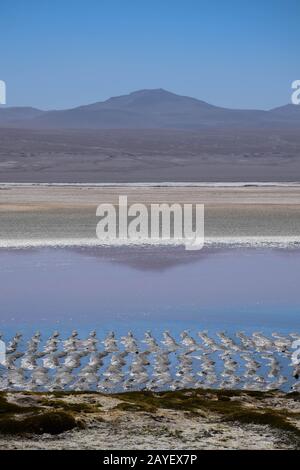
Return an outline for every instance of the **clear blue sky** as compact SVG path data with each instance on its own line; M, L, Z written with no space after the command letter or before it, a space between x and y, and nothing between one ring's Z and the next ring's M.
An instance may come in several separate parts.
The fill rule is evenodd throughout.
M143 88L164 88L177 93L193 96L211 103L228 107L269 108L290 102L290 82L300 78L300 0L94 0L0 0L0 79L6 80L8 105L31 105L46 109L70 107L97 101Z

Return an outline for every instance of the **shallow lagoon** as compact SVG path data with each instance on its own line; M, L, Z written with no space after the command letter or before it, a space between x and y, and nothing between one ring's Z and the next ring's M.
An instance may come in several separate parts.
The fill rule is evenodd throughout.
M68 337L73 329L77 329L81 338L85 338L91 330L97 330L98 339L103 340L109 331L115 331L117 339L131 330L139 341L143 338L146 330L150 330L159 342L162 338L162 332L168 329L175 338L180 341L180 333L186 329L199 342L197 331L208 330L209 336L217 339L216 332L224 331L234 339L236 331L243 331L248 335L258 330L268 336L274 331L285 334L300 331L300 303L299 298L300 252L295 249L284 250L248 248L208 248L190 253L182 248L160 248L156 247L138 248L119 247L73 248L55 248L4 250L0 251L0 329L6 342L18 331L23 333L21 349L26 349L26 342L36 330L41 330L43 342L57 329L63 339ZM283 388L289 391L294 383L291 373L289 356L276 355L282 365L282 372L289 378ZM222 374L223 364L217 354L213 355L217 374ZM243 377L244 371L240 358L232 354L238 362L237 376ZM171 373L175 373L177 356L170 354ZM268 375L268 368L263 361L259 374ZM199 365L194 358L193 367L196 372ZM254 356L259 362L262 358L254 352ZM108 356L105 361L106 367L109 362Z
M166 327L176 335L182 329L198 330L202 329L235 331L242 330L249 332L256 330L290 332L300 330L300 251L293 249L288 250L247 248L207 249L190 253L181 248L117 248L102 247L98 248L55 248L4 250L0 251L0 327L5 336L20 330L27 335L37 328L44 333L56 329L67 334L75 327L84 335L92 328L104 333L113 328L117 333L124 333L130 329L140 335L148 328L158 335Z

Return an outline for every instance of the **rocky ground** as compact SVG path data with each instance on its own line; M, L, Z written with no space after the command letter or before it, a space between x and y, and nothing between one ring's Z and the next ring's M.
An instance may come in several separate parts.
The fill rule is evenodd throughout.
M0 449L171 449L291 449L300 448L300 394L286 394L279 392L255 392L195 389L172 392L130 392L121 394L107 395L96 393L26 393L22 392L4 393L0 394Z
M193 130L155 129L136 129L52 130L16 129L0 128L0 178L2 182L59 182L63 183L140 182L163 182L168 181L179 182L206 181L300 181L300 136L299 129L289 126L281 129L254 128L244 129L211 129Z

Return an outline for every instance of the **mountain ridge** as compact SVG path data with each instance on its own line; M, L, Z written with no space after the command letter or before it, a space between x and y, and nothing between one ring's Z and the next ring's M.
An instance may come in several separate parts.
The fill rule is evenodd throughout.
M250 109L233 109L220 107L192 97L180 95L160 88L138 90L128 94L112 97L105 100L68 109L43 111L32 107L16 107L0 108L0 127L37 128L73 128L77 129L150 128L198 129L210 127L266 127L287 126L300 127L300 107L290 104L268 110Z

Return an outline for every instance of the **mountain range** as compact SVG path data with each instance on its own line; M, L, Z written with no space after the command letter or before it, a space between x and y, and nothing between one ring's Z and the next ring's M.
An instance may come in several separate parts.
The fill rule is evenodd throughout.
M231 109L215 106L203 101L190 97L178 95L163 89L137 90L129 94L110 98L105 101L63 110L44 111L30 107L16 107L0 108L0 127L6 127L40 129L159 129L176 129L227 128L264 127L268 128L285 127L300 127L300 106L290 104L267 111L261 110L253 110Z

